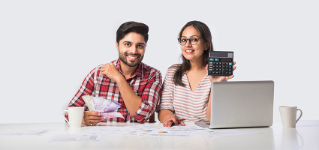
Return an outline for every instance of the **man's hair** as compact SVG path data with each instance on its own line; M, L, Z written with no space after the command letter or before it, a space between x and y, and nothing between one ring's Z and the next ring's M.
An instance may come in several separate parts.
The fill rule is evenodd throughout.
M130 21L122 24L118 29L116 33L116 42L119 43L119 41L125 37L125 35L131 32L134 32L140 34L144 37L145 42L147 43L148 39L148 34L149 28L146 24L132 21Z

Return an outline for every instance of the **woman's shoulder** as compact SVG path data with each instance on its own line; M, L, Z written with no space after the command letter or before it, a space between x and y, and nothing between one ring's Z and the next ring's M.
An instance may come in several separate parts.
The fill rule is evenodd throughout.
M181 65L182 64L175 64L171 65L168 69L170 72L170 70L174 70L174 71L178 69Z
M174 64L170 66L167 71L166 76L173 76L178 68L182 65L180 64Z

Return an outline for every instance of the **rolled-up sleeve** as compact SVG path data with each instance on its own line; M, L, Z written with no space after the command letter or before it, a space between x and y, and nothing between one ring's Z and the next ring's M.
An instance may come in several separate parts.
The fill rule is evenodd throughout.
M161 94L162 82L162 77L160 72L158 71L156 71L151 77L148 81L145 87L141 96L142 101L140 107L137 112L133 115L132 116L137 122L142 123L146 122L149 118L155 111L157 106L158 106Z

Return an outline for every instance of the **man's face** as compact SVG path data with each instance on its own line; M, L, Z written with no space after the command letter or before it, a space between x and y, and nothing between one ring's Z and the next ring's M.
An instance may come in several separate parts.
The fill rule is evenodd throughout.
M129 32L131 33L126 34L124 38L119 41L119 43L116 42L116 47L119 52L119 57L121 61L125 64L130 67L136 67L143 59L143 58L145 51L146 43L143 36L140 34L133 32Z

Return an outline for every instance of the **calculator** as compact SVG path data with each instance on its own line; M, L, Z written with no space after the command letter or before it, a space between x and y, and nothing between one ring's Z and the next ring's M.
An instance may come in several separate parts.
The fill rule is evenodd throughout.
M219 76L229 76L233 75L233 63L234 53L230 51L210 51L209 54L208 71L208 75Z

